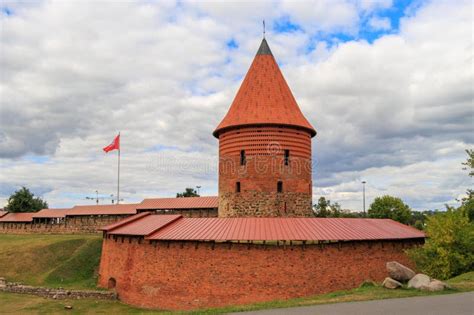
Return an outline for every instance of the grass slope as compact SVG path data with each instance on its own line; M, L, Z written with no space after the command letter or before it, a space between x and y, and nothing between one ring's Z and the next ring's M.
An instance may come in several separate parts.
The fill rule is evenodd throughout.
M0 275L10 281L17 281L27 284L82 289L95 288L97 279L96 275L100 259L102 237L95 235L0 235Z

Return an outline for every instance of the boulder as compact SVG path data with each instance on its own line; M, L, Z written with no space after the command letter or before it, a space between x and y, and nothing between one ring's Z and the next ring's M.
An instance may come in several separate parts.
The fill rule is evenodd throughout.
M434 279L427 285L421 287L421 290L436 292L434 291L440 291L444 290L447 286L446 284L438 280Z
M386 268L391 278L396 280L402 282L408 281L415 276L415 272L409 268L395 261L391 261L386 263Z
M403 285L399 282L389 277L388 277L383 281L382 286L389 289L395 289L402 286Z
M421 287L429 285L431 281L430 277L424 274L416 274L413 278L409 280L408 284L408 288L422 289L421 288Z

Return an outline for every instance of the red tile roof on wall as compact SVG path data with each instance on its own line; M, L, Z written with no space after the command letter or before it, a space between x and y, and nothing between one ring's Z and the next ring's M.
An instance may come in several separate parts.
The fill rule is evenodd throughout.
M265 241L292 240L296 241L367 240L425 238L424 233L416 229L388 219L325 218L185 218L178 216L165 225L160 217L169 217L161 215L147 215L119 228L109 230L108 234L112 234L148 236L147 239L154 240L228 241Z
M58 209L43 209L33 215L33 218L64 218L70 209L62 209L56 208Z
M363 219L341 218L185 218L166 228L156 232L149 238L155 240L216 240L220 241L229 240L275 241L280 240L366 240L412 238L424 237L423 233L413 228L388 219Z
M163 210L172 209L205 209L218 208L218 196L205 196L203 197L196 197L174 198L162 198L144 199L137 207L138 210L154 210L165 209Z
M214 136L218 138L221 131L235 127L249 125L280 125L293 126L305 129L313 136L316 135L316 131L304 116L299 107L289 87L284 78L276 61L271 52L265 39L263 39L262 43L242 84L228 112L224 118L213 133Z
M125 218L101 228L98 230L109 231L119 227L127 224L133 221L135 221L143 217L152 214L149 212L143 212Z
M34 213L7 213L7 214L0 218L0 223L5 222L24 222L22 223L32 222Z
M90 205L76 206L71 209L67 211L67 216L72 216L93 215L125 215L136 214L137 211L136 208L138 204L120 204L118 205Z
M149 215L141 219L133 221L127 224L118 227L113 229L109 234L118 235L126 235L145 236L149 235L158 230L183 217L179 215Z

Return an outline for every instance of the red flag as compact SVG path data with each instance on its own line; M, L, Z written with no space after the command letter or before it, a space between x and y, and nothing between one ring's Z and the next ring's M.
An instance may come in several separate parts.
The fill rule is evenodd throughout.
M109 151L116 150L120 150L120 134L116 136L111 144L103 148L103 149L107 154Z

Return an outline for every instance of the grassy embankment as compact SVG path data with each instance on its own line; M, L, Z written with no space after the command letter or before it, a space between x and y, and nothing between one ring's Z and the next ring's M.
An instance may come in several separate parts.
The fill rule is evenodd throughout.
M66 235L30 235L24 236L0 235L0 276L4 276L10 281L20 281L28 284L83 289L95 287L97 269L100 257L101 240L100 236ZM259 309L313 305L331 303L405 297L455 293L474 290L474 272L470 272L447 281L452 285L454 289L436 293L426 292L409 289L388 290L376 285L364 285L357 289L341 291L311 297L255 304L243 306L237 306L193 312L191 314L205 313L210 314ZM77 300L50 300L34 296L0 293L0 313L19 313L23 314L56 313L94 314L98 313L119 314L164 314L167 312L151 311L130 307L117 301ZM73 305L73 311L64 310L64 305Z
M8 281L21 282L27 284L44 286L83 289L95 288L97 279L97 269L99 265L102 239L97 235L0 235L0 277L5 277Z

